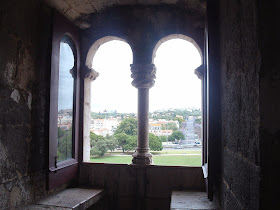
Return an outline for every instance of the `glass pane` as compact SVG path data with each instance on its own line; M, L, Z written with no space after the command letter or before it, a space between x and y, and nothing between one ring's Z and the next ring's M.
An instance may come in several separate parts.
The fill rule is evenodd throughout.
M59 162L73 157L72 151L72 136L73 114L73 94L74 80L70 71L74 66L74 56L72 50L65 39L60 42L60 49L59 72L59 76L58 99L58 136L57 161Z

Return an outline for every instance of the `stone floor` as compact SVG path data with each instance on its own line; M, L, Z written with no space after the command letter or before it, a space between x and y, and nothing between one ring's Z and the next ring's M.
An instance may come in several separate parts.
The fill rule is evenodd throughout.
M179 191L174 191L172 192L171 203L171 210L204 210L208 209L217 210L219 209L219 205L215 202L210 201L207 197L207 193L205 192L199 192Z

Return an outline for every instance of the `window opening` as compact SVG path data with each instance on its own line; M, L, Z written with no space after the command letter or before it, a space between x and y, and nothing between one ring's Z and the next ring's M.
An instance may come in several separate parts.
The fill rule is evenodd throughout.
M90 94L85 93L85 101L90 102L90 116L89 129L86 131L89 135L89 139L90 143L84 146L90 147L90 151L86 148L83 149L90 155L90 159L84 155L84 161L88 162L117 163L131 164L131 155L136 147L133 143L137 141L137 89L130 84L132 80L131 75L130 64L132 64L132 51L129 45L123 41L118 40L108 41L100 46L93 58L92 67L99 74L96 80L92 81L90 85L91 87ZM90 95L90 100L88 99L86 95ZM134 147L130 152L129 147ZM128 144L132 141L132 145Z
M57 135L57 163L68 159L73 158L73 120L73 116L74 84L73 72L74 62L74 57L72 49L73 47L70 39L65 35L62 39L60 43L59 71L58 86L58 113L57 130L58 128Z
M195 69L201 65L201 57L199 52L195 46L190 42L183 39L174 38L163 43L158 47L154 61L157 68L157 78L154 86L150 91L150 115L149 119L150 127L150 133L161 140L163 149L160 151L152 151L154 164L159 165L172 165L195 166L201 166L202 129L201 124L201 81L194 73Z

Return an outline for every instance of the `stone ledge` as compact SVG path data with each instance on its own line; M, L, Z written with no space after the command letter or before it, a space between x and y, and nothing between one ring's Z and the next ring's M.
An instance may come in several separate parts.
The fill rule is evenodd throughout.
M36 209L40 210L41 209L58 210L56 209L63 210L67 210L71 209L78 210L82 210L87 208L98 202L104 195L104 190L102 189L92 189L76 188L72 188L70 189L66 189L62 191L43 199L38 201L34 204L31 205L24 208L25 210Z
M205 210L207 209L216 210L220 209L218 204L215 202L210 201L207 197L207 193L205 192L199 192L181 191L172 191L171 202L171 210Z

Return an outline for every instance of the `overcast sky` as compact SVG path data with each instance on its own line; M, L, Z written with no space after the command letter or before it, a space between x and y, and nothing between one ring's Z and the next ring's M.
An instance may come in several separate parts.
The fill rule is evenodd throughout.
M150 89L150 111L161 110L172 108L201 108L201 82L193 72L201 63L201 58L198 51L191 43L181 39L173 39L161 44L156 53L155 64L157 68L155 86ZM119 112L137 112L137 89L131 85L132 79L130 69L130 64L132 64L132 52L130 46L124 42L120 41L111 41L102 45L98 50L93 60L93 68L100 73L99 77L92 83L92 91L91 110L97 112L102 112L105 110L116 110Z
M74 65L74 56L72 51L69 45L65 43L61 42L60 45L60 52L59 73L59 81L58 102L58 112L62 109L72 109L73 107L73 87L74 81L72 76L70 72Z

